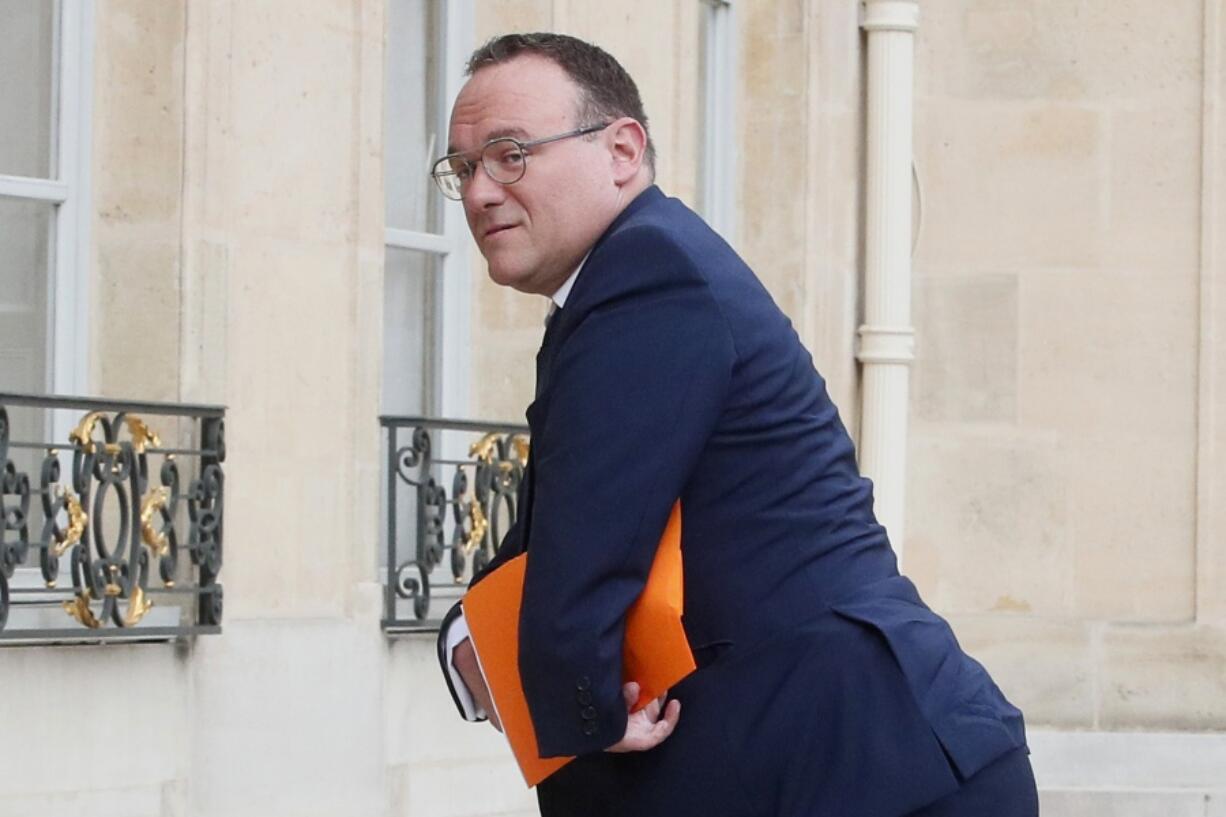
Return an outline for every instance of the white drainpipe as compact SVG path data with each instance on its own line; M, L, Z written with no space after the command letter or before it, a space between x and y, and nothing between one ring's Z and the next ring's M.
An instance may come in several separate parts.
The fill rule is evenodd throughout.
M911 324L911 194L914 33L918 26L919 9L917 0L864 0L861 26L868 36L866 188L865 322L860 328L859 360L863 366L859 459L861 470L875 485L875 510L901 560L903 549L908 412L909 368L913 358L914 330Z

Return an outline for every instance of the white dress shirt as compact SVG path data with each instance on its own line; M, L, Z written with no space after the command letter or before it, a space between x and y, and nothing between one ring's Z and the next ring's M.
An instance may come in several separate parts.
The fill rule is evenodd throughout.
M461 608L461 614L451 622L445 634L446 642L446 658L447 668L464 712L465 720L476 721L487 718L488 714L475 700L453 663L454 648L471 635ZM551 297L551 302L546 321L559 309L563 307L583 266L587 259L586 255L577 268Z
M578 267L575 270L554 294L551 299L552 303L550 309L550 315L557 309L563 308L566 301L583 266L587 259L586 255Z

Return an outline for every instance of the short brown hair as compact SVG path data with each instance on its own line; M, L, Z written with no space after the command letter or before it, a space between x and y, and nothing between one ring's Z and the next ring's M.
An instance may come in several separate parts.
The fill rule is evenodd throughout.
M490 40L473 52L465 69L470 76L484 67L507 62L519 56L536 55L548 59L558 65L579 88L580 94L576 126L592 124L625 116L636 119L647 133L646 162L653 175L655 167L655 148L650 136L647 117L635 82L617 60L598 46L567 35L542 32L501 35Z

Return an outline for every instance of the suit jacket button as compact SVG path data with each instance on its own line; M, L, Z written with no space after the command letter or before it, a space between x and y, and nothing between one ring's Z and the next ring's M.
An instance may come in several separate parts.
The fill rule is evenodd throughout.
M582 690L577 693L576 699L580 705L587 705L592 703L592 695L590 691L586 690Z
M585 736L592 736L598 731L598 727L595 721L589 720L584 723L582 730Z
M582 676L578 681L576 687L579 691L586 691L590 689L591 685L591 679L587 676Z
M591 721L596 718L597 712L595 708L591 706L588 706L581 710L581 716L584 720Z

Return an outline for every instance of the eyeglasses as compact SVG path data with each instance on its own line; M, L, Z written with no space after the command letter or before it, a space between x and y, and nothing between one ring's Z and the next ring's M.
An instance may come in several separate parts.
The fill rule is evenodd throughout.
M545 144L592 133L605 129L610 123L587 126L561 134L525 142L511 137L501 137L489 141L481 148L480 163L491 180L503 185L511 185L522 179L526 171L526 157L531 154L530 149ZM430 174L445 197L457 201L461 201L476 171L477 162L467 159L461 152L442 157L435 162Z

